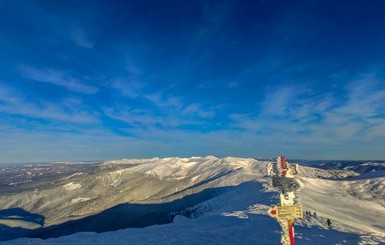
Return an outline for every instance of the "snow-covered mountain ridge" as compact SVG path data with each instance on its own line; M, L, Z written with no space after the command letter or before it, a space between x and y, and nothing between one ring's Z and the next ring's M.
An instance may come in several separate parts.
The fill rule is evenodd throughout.
M218 158L210 157L133 159L104 162L96 165L91 165L89 170L80 165L81 171L75 173L76 167L63 176L63 165L53 165L48 167L49 171L41 166L30 166L17 175L25 175L27 182L18 180L19 184L14 184L14 171L8 180L8 187L0 197L0 206L2 210L20 208L31 213L37 213L44 216L44 227L63 224L75 220L81 220L112 208L114 213L125 212L113 208L120 204L157 204L170 203L188 196L197 195L186 200L170 205L165 212L179 212L186 208L193 206L225 191L230 187L262 177L267 164L252 159ZM52 169L58 168L57 175L50 178L43 178L47 172L52 175ZM95 225L95 229L91 228L86 230L94 230L105 231L109 229ZM170 222L163 216L161 221L154 220L154 224ZM39 170L38 179L30 178L35 172L35 168ZM36 226L36 222L25 223L24 228L28 228L32 225ZM139 226L153 224L150 222ZM128 226L136 226L136 224L128 224ZM161 207L157 207L158 212Z
M277 194L267 174L268 161L260 161L250 158L219 158L209 157L133 159L114 160L96 164L77 166L65 164L53 166L32 166L21 171L19 175L30 181L22 182L23 178L17 179L21 184L8 185L15 182L12 178L1 177L1 186L8 186L2 190L0 200L0 210L10 212L16 208L24 210L27 214L39 214L37 218L11 219L9 214L0 216L0 220L4 227L0 232L11 237L30 236L49 238L48 240L32 239L20 239L8 242L12 244L23 244L28 241L37 244L70 242L71 243L104 243L105 239L117 244L127 240L133 243L150 244L155 242L156 237L148 236L148 232L164 237L157 244L201 244L205 242L217 245L223 239L229 244L243 244L258 240L262 244L279 244L279 227L275 220L267 216L267 209L277 202ZM384 174L373 178L367 178L351 171L325 170L301 166L298 178L302 185L298 195L306 210L317 211L318 217L305 218L296 226L298 243L304 242L309 239L315 244L327 241L348 241L357 244L364 241L379 244L385 234L384 221L380 217L385 214L383 199ZM335 230L325 230L327 227L322 220L331 217L336 224ZM140 229L130 228L114 232L106 232L129 227L143 227L156 224L164 224ZM76 233L80 231L104 232L97 235L93 233L78 233L70 236L51 238ZM9 229L17 222L21 230ZM378 213L375 217L364 217L372 212ZM325 240L325 234L330 234L332 240ZM181 215L194 218L190 219L182 218ZM38 218L43 218L43 222L37 222ZM236 232L230 239L229 233ZM60 169L57 174L52 173Z

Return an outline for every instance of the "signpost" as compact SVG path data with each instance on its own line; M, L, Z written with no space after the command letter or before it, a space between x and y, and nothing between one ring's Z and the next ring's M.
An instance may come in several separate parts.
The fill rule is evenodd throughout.
M299 204L294 204L296 205L280 206L272 206L274 207L270 208L269 213L276 218L281 219L291 219L291 220L295 218L303 218L302 206Z
M280 204L272 207L268 211L269 215L275 218L280 224L283 230L282 234L281 241L283 245L294 245L294 239L295 235L294 231L293 222L295 218L303 218L303 213L301 204L295 204L295 197L294 192L299 185L295 180L295 176L298 172L298 165L293 165L286 163L286 156L281 156L277 158L275 166L269 165L268 169L268 173L272 176L273 180L273 186L278 188L280 192Z

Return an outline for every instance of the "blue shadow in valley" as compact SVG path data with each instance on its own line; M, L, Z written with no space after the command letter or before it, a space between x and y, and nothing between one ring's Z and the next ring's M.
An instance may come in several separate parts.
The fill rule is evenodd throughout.
M24 223L27 227L28 224L36 226L44 226L45 216L38 214L29 212L21 208L12 208L8 209L0 210L0 221L1 219L0 228L0 241L10 240L15 238L27 236L31 234L32 230L25 228L20 227Z

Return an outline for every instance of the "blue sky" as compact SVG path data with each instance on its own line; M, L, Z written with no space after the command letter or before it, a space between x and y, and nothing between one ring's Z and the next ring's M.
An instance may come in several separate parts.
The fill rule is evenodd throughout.
M89 1L1 0L0 8L0 162L22 162L182 156L206 156L272 157L283 154L290 158L321 159L385 159L385 3L381 1L215 1L117 1L97 0Z

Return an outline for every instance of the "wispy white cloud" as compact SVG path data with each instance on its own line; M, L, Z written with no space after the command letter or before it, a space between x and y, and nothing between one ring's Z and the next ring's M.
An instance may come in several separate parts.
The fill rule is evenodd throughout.
M289 111L291 105L292 105L293 101L297 99L296 92L294 88L284 86L274 90L267 94L267 97L262 106L263 110L263 114L268 115L282 116L286 116Z
M128 78L119 78L114 80L112 84L113 88L120 92L124 96L139 103L143 107L138 107L119 104L104 109L105 115L109 117L126 123L130 126L141 128L143 127L147 129L160 127L168 129L185 125L202 125L201 119L209 119L215 117L215 111L210 108L205 108L201 103L189 102L181 96L176 96L170 93L168 89L154 91L150 85L142 81L142 71L129 59L127 71L129 72Z
M151 101L156 107L164 110L173 114L181 116L188 116L200 118L213 118L215 115L215 110L211 108L204 108L203 104L196 102L189 103L181 97L175 96L170 96L163 92L158 92L160 93L156 93L150 94L145 96L145 98Z
M348 84L345 88L345 95L341 96L346 98L331 109L323 113L324 120L322 122L316 129L320 132L324 131L326 126L335 130L329 134L331 138L336 138L336 136L341 140L347 140L359 142L363 141L374 143L385 139L385 131L381 130L385 122L385 88L379 80L375 76L366 74Z
M70 37L78 46L86 48L91 49L95 46L94 45L86 34L83 29L79 28L75 28L70 31Z
M151 129L162 128L167 131L173 128L183 126L199 126L204 125L206 120L212 119L215 115L215 110L211 108L205 108L201 103L190 103L184 102L182 97L169 95L165 92L150 93L146 94L141 89L141 93L134 92L135 96L131 94L132 90L130 88L128 97L135 100L141 100L144 106L140 108L136 106L132 106L119 104L111 107L104 108L105 115L113 119L125 122L130 127Z
M16 90L8 87L2 86L0 83L0 112L10 115L20 115L40 119L76 123L85 124L96 123L98 120L98 115L83 108L80 101L76 99L66 99L61 103L53 103L48 101L40 100L35 102L25 99L22 94Z
M263 126L262 122L260 122L258 117L256 116L258 115L248 114L242 114L234 113L230 115L229 114L230 119L235 123L231 124L230 123L231 127L248 131L255 131L263 128Z
M277 148L284 148L283 143L299 149L312 149L313 153L318 152L324 154L328 151L333 158L337 153L333 148L338 149L341 157L352 155L360 159L360 154L364 155L367 148L380 149L379 146L384 146L385 136L385 88L375 75L369 75L365 74L358 79L351 81L339 92L317 94L313 89L295 89L281 86L267 95L259 113L239 114L232 114L233 127L253 136L262 139L266 142L275 142ZM357 151L352 153L352 148Z
M21 65L19 68L21 75L25 78L36 81L49 83L55 85L63 87L71 91L78 92L86 94L93 94L97 92L99 88L92 86L88 85L69 75L66 72L57 70L49 69L39 69L29 66Z
M103 127L86 129L79 134L40 132L25 132L25 130L1 126L0 130L9 140L0 140L0 145L6 154L5 159L11 159L16 155L14 148L5 146L18 144L25 149L29 160L43 156L35 153L44 149L53 154L50 158L57 157L60 161L69 156L64 152L69 150L80 159L90 159L90 156L108 158L168 156L195 154L224 156L228 155L247 156L272 156L280 154L287 154L291 157L326 158L381 158L380 152L385 146L385 118L379 116L385 108L382 95L385 89L379 82L366 80L365 84L353 81L339 94L332 93L306 98L302 93L312 93L311 89L299 92L294 89L286 89L281 93L275 91L274 96L285 95L287 104L279 107L274 106L265 108L278 108L275 113L284 112L286 120L274 120L274 115L263 113L231 114L232 127L222 130L211 130L207 132L200 132L193 129L185 129L178 126L186 122L192 114L199 123L197 113L205 108L200 103L183 103L182 99L168 100L165 95L161 96L159 106L174 107L177 100L176 108L180 109L180 113L157 116L150 110L126 107L114 108L107 108L103 111L107 116L127 123L127 133L136 137L120 136ZM30 115L51 118L47 115L52 113L52 120L67 120L77 122L69 113L65 114L68 107L77 107L76 115L80 115L82 102L75 98L70 98L62 102L61 108L45 106L31 105L21 112ZM8 105L7 113L13 109L17 110L26 101L8 88L0 87L0 111L4 114L4 105ZM355 110L349 110L349 113L342 113L344 108L353 108L358 101L368 106L371 111L368 115ZM56 110L67 115L62 119L52 111ZM267 95L264 106L274 97ZM17 140L22 134L26 140L22 142ZM47 145L52 139L56 139L54 144ZM314 119L314 114L319 115L318 120ZM89 114L91 120L96 115ZM37 112L43 108L44 113Z
M112 82L112 86L116 89L123 95L129 98L135 98L140 97L142 93L141 90L144 86L144 84L135 80L130 81L126 79L120 79L122 78L118 79L117 79Z
M346 86L347 96L347 100L345 104L339 108L336 112L344 114L348 117L354 117L364 119L381 115L384 115L385 104L385 87L381 84L384 84L376 78L375 74L364 74L358 79L352 82Z
M128 107L123 107L118 110L111 108L105 108L104 111L105 115L113 119L121 121L126 123L130 126L133 127L148 128L155 127L157 125L164 127L176 126L175 125L176 122L172 119L153 115L150 111L141 110L137 109L132 109Z
M120 92L124 96L131 98L143 97L144 89L147 85L143 78L143 74L142 67L138 65L138 62L132 57L130 56L125 58L125 60L121 65L124 69L124 70L127 75L112 80L112 87Z
M182 115L191 116L195 116L199 118L213 118L215 115L215 111L211 109L204 109L202 105L198 103L192 103L185 106L182 111Z
M153 93L145 95L143 96L147 99L153 103L156 107L161 108L167 108L172 109L176 111L181 111L184 105L182 99L176 96L170 96L163 92L156 92L158 93Z

